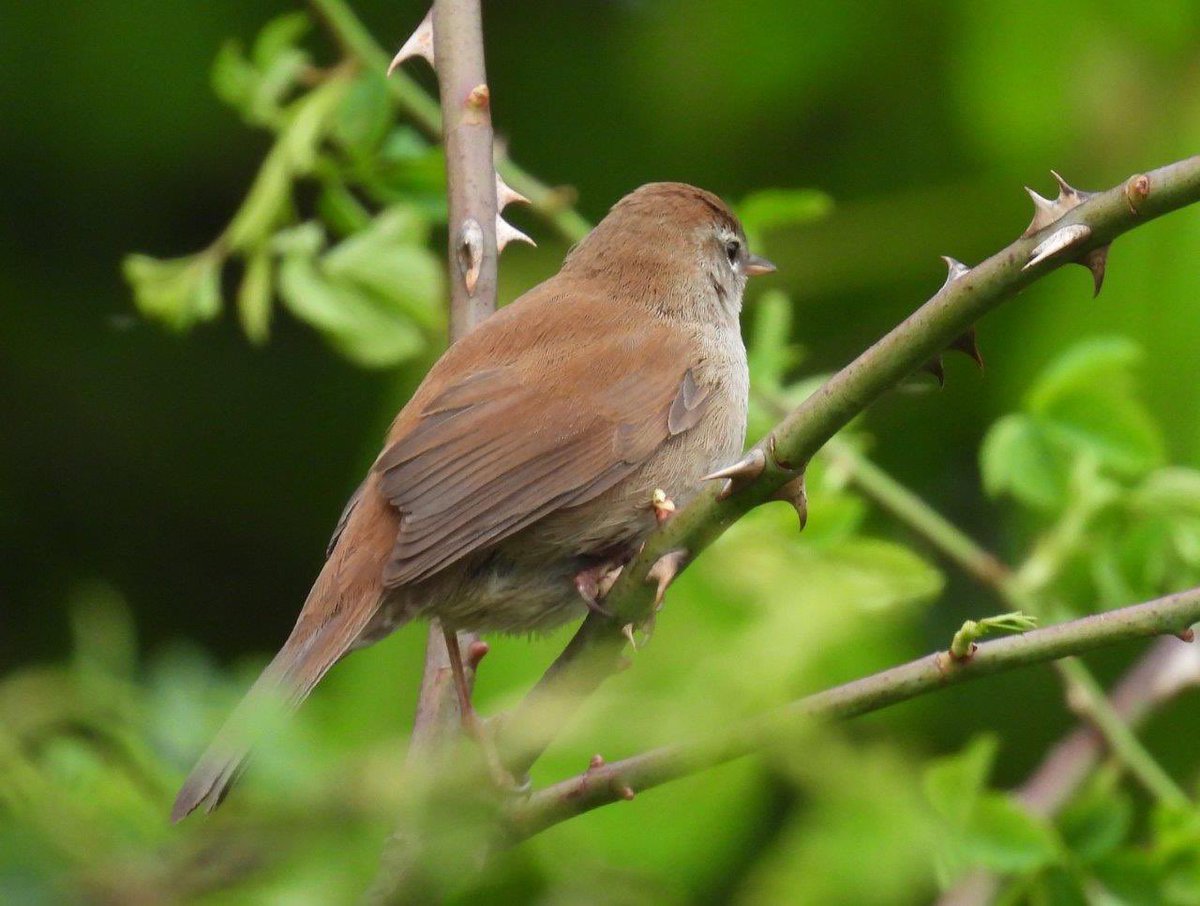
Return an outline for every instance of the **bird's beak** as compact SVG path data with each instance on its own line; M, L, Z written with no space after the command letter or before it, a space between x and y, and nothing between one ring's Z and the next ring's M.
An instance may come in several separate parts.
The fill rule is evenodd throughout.
M744 271L747 276L753 276L774 273L776 270L776 266L766 258L756 255L750 255L747 259Z

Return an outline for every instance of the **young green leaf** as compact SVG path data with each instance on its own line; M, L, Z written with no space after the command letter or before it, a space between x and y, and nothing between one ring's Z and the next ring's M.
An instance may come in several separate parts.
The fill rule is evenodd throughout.
M1011 414L1000 419L989 429L981 445L980 460L984 488L990 496L997 497L1007 493L1029 506L1044 510L1059 510L1066 502L1069 474L1067 462L1040 425L1024 414Z
M159 259L139 254L127 255L122 264L123 274L133 289L135 302L142 314L177 330L184 330L197 322L214 319L221 310L220 275L223 260L214 251L207 251L191 256L172 259Z

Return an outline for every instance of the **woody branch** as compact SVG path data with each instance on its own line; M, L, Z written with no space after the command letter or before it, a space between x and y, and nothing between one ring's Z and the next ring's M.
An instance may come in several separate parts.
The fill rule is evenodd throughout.
M785 742L804 721L842 719L859 716L950 685L1024 666L1050 661L1128 640L1166 634L1186 634L1191 624L1200 621L1200 593L1198 589L981 644L970 657L959 659L945 651L803 698L777 709L720 730L701 740L662 747L610 764L595 758L587 771L539 791L508 811L513 839L521 839L574 816L609 803L631 798L638 792Z
M1117 187L1092 195L1062 185L1055 201L1035 197L1035 218L1022 237L971 269L951 260L947 282L928 302L842 370L779 423L747 456L725 474L720 486L713 486L653 534L610 592L604 604L612 616L590 614L563 653L504 724L505 758L513 772L527 772L574 709L579 698L590 693L613 671L626 640L623 628L647 620L670 577L654 566L669 561L676 572L752 508L783 494L802 509L804 465L829 439L889 389L963 339L978 319L1036 280L1067 262L1080 262L1102 277L1105 251L1114 238L1157 217L1200 200L1200 155L1132 177Z

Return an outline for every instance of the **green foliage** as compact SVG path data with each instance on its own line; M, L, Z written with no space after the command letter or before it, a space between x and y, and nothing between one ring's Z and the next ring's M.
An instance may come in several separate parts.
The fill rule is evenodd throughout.
M444 204L431 204L428 197L440 187L440 155L409 128L395 126L396 109L382 74L343 65L324 72L315 68L299 43L311 27L306 13L285 14L265 26L247 56L235 41L223 44L213 68L213 86L220 98L239 111L247 123L273 132L275 140L237 213L208 249L189 257L162 261L143 255L129 255L123 269L141 313L178 330L218 317L222 310L221 274L230 259L241 259L244 266L235 298L240 322L248 338L261 343L269 337L273 298L277 296L293 315L321 332L343 355L365 367L391 367L422 352L441 335L444 324L438 309L442 291L440 264L428 248L429 228L444 212ZM316 186L315 212L332 233L349 238L326 251L322 225L299 221L297 194Z
M402 757L422 639L414 628L341 663L294 720L278 726L221 812L171 829L165 817L181 776L262 664L221 666L189 647L137 644L130 610L109 586L82 588L70 598L71 655L61 662L12 672L0 679L0 902L356 902L374 873L383 839L398 825L444 831L424 857L455 902L929 902L943 886L980 867L998 874L1004 903L1198 903L1200 831L1195 812L1148 804L1111 758L1053 821L1030 816L1005 788L1027 773L1045 739L1070 725L1057 700L1029 700L993 684L979 700L947 697L841 728L800 727L763 758L740 761L561 825L500 859L481 882L458 870L462 848L487 830L474 802L424 800ZM1018 202L985 184L998 172L1014 186L1048 164L1103 148L1095 179L1125 154L1138 164L1195 139L1195 96L1188 78L1195 14L1155 3L1135 12L1068 3L1073 41L1035 15L982 6L934 10L954 28L912 31L907 7L880 5L866 29L850 4L818 3L804 24L810 47L730 1L689 9L688 40L680 42L678 15L644 14L619 55L594 54L655 125L655 142L639 149L638 165L690 173L702 143L714 179L744 185L748 147L767 181L795 150L793 128L819 146L820 179L840 194L828 235L799 229L832 210L823 193L781 188L752 192L737 205L755 250L779 259L788 287L753 298L745 311L754 391L751 434L759 435L821 383L801 366L835 367L907 309L937 252L981 253L1019 228ZM1015 557L1018 587L1054 614L1098 610L1197 582L1200 565L1200 471L1167 462L1188 438L1194 392L1140 350L1172 345L1183 362L1194 344L1194 243L1183 226L1151 243L1130 235L1104 292L1125 294L1125 304L1026 306L1016 338L985 332L991 412L973 384L950 384L899 437L869 438L861 421L837 440L855 450L909 448L947 503ZM129 255L123 270L142 314L177 331L215 320L232 304L246 337L263 344L282 313L315 329L338 355L365 367L403 366L407 385L445 333L437 233L445 218L442 151L407 122L381 72L344 62L322 69L308 15L293 12L269 23L249 46L223 44L212 70L212 89L270 144L238 210L205 250L176 259ZM822 455L808 468L811 518L803 535L785 504L765 506L737 525L673 586L648 649L583 707L534 774L538 784L579 772L597 750L612 758L702 733L737 717L945 646L952 623L1005 607L959 582L952 601L938 601L947 581L933 554L866 497L846 462ZM551 149L555 179L594 178L582 196L594 213L635 178L635 167L588 166L629 143L626 130L563 129L569 119L510 95L502 116L523 161ZM566 639L497 639L481 674L480 707L493 714L523 692ZM946 425L970 438L999 407L979 457L990 509L944 449ZM1003 412L1023 362L1044 361L1085 318L1110 331L1125 334L1087 340L1060 353L1011 411ZM560 248L537 260L506 254L502 277L519 290L554 268ZM935 85L941 69L949 87L915 110L897 95L903 82ZM254 523L237 541L273 563L280 537ZM189 487L193 520L233 531L214 515L221 504ZM183 468L137 477L157 496L183 485ZM904 135L885 173L877 166L880 135ZM770 111L752 140L734 110ZM586 78L568 86L575 111L593 101ZM184 497L167 498L172 530L183 531ZM114 427L96 419L88 464ZM177 589L160 588L149 604L170 613ZM947 128L928 117L957 104L964 113ZM150 437L115 445L121 466ZM979 724L997 729L948 755ZM110 565L72 547L70 556L102 571ZM1122 107L1106 93L1116 83L1136 101ZM0 489L0 528L17 494ZM902 34L899 54L868 42ZM1144 53L1149 41L1169 48L1175 62ZM942 249L947 229L966 250ZM104 142L77 142L100 158Z
M1048 589L1064 604L1079 612L1130 602L1200 581L1200 527L1197 523L1197 505L1200 500L1200 471L1166 465L1162 435L1137 389L1135 370L1143 358L1135 343L1119 336L1083 340L1049 365L1027 393L1020 411L1001 417L987 433L979 456L984 486L994 496L1009 496L1027 509L1045 529L1021 573L1028 590Z

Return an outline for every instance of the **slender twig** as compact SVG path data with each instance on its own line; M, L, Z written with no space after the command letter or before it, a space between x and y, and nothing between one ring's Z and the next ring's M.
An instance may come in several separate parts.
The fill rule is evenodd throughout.
M459 339L495 310L497 265L496 224L497 207L492 156L493 137L483 52L480 0L439 0L434 4L436 55L443 115L448 201L448 256L451 288L450 309L451 340ZM434 621L428 632L425 663L413 733L413 747L418 752L427 748L433 737L441 736L458 714L452 683L448 682L449 662L442 630ZM458 638L463 649L478 640L476 635L463 633ZM319 6L341 6L322 1Z
M748 510L772 497L834 434L888 390L937 355L984 315L1037 279L1066 262L1066 255L1052 255L1028 266L1043 241L1069 227L1077 237L1084 226L1088 232L1071 249L1072 258L1089 253L1149 220L1200 200L1200 155L1134 177L1120 186L1098 193L1037 233L1023 237L948 283L916 312L833 377L786 418L757 447L767 463L760 477L723 501L715 487L707 490L652 535L605 599L609 616L590 614L570 644L504 726L508 767L521 774L536 760L577 706L578 696L588 694L613 671L625 638L621 627L642 622L652 613L654 592L645 581L654 563L668 552L683 548L694 557Z
M568 242L576 242L588 232L590 225L570 204L570 193L547 185L506 157L496 160L496 167L507 184L529 200L533 209L540 215ZM311 5L340 45L344 53L355 58L367 69L382 71L387 67L390 57L378 44L343 0L310 0ZM393 98L420 129L432 137L441 137L442 116L438 106L417 82L402 72L396 72L388 79Z
M450 280L450 339L461 338L495 310L497 269L497 205L489 92L485 72L480 0L436 0L433 8L435 51L443 115L436 119L444 128L448 207L448 264ZM445 635L435 619L428 629L425 659L409 753L409 758L427 762L443 751L460 718ZM418 846L402 823L387 842L379 875L369 896L374 901L386 901L418 867L414 861ZM346 7L336 0L313 0L331 25L336 24L346 46L371 40ZM463 652L479 640L474 633L458 633L458 646ZM405 88L400 92L421 110L428 99ZM473 683L475 661L468 658L467 683ZM382 70L386 64L380 51L379 59L366 61Z
M1050 615L1039 595L1027 590L1014 572L962 530L848 443L835 438L826 445L826 453L846 470L851 481L871 499L927 540L968 574L994 590L1008 606L1044 618ZM1113 752L1139 782L1160 801L1175 804L1187 803L1186 794L1161 766L1116 712L1090 670L1078 659L1068 658L1054 662L1054 668L1063 682L1071 708L1092 722Z
M705 740L664 746L624 760L591 766L588 771L544 789L509 810L514 834L518 840L574 816L644 790L787 741L787 733L806 720L846 719L882 708L946 686L1139 638L1181 633L1200 618L1200 592L1199 588L1167 597L980 644L971 658L957 661L944 651L801 699L786 706L736 724Z

